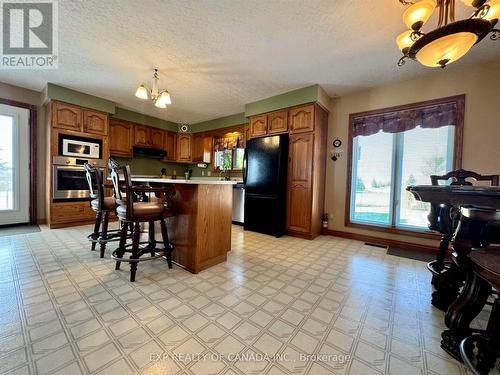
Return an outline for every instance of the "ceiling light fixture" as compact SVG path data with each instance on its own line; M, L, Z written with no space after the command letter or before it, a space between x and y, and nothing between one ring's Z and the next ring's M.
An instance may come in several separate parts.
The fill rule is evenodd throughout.
M455 0L421 0L414 2L399 0L404 5L409 5L403 15L403 20L409 29L398 36L396 42L403 55L398 62L398 66L404 65L407 59L413 59L428 67L439 67L443 68L462 57L476 44L491 33L490 40L500 40L500 30L495 28L500 16L500 0L461 0L465 5L476 8L470 18L457 21L455 19ZM424 34L422 28L433 14L437 7L439 11L438 27Z
M137 89L135 95L137 98L145 100L150 98L154 102L155 106L159 108L166 108L167 105L171 104L171 98L168 90L164 90L160 91L158 88L159 77L158 74L158 69L154 69L153 82L152 89L148 89L143 83Z

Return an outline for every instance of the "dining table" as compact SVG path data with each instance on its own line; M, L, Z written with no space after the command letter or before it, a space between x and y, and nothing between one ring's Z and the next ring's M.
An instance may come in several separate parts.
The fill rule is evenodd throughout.
M431 203L431 208L428 218L430 228L438 231L443 235L440 246L436 251L436 259L427 265L433 276L432 281L435 290L432 297L433 305L445 311L445 323L448 329L442 332L441 347L456 359L461 360L459 348L460 342L473 331L470 326L475 317L479 314L485 305L491 288L480 280L471 277L472 267L469 257L470 252L485 246L491 241L498 241L500 236L500 223L493 223L482 217L488 217L488 213L494 213L500 210L500 187L457 185L414 185L406 188L418 201ZM448 250L448 240L452 245L451 257ZM486 214L474 216L473 212L482 212ZM499 215L489 215L495 217Z

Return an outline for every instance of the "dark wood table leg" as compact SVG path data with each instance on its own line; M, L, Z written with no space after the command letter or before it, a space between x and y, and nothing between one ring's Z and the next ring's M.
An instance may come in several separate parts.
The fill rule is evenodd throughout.
M468 256L472 248L480 246L482 233L486 223L484 222L471 220L462 216L453 239L453 260L458 271L466 275L465 284L457 299L451 304L446 313L445 318L445 324L449 328L442 333L441 347L456 359L461 361L460 350L460 345L461 341L472 333L470 326L472 321L482 310L486 302L491 291L491 285L473 273L472 264Z

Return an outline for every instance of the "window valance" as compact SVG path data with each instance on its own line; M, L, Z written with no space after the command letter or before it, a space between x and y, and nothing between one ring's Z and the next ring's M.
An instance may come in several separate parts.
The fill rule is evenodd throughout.
M456 101L447 103L437 104L419 107L369 115L361 115L354 118L352 124L353 137L360 136L366 136L375 134L381 131L388 133L398 133L413 129L419 126L423 128L437 128L445 126L456 125L458 122L458 113Z

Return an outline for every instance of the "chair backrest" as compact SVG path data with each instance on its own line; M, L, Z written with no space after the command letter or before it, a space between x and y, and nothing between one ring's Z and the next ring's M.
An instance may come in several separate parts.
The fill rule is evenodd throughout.
M122 200L122 196L120 188L119 170L121 167L119 163L112 159L108 159L108 165L110 173L110 178L112 182L113 188L113 195L118 204Z
M103 211L104 207L104 187L102 179L102 172L98 169L94 167L87 163L85 163L84 166L87 181L89 188L90 194L90 198L98 200L98 209Z
M125 204L127 206L126 215L127 220L133 218L133 200L132 183L131 178L130 169L129 165L122 166L113 159L109 159L108 164L110 171L110 177L112 181L113 187L113 191L114 197L117 203L121 205ZM125 186L125 201L122 193L121 186ZM123 175L123 180L122 180L124 184L120 185L120 173L124 174Z
M439 186L439 181L446 181L452 179L451 185L466 186L470 186L474 184L466 179L472 179L476 181L489 181L491 186L499 186L499 175L481 175L475 172L462 169L457 170L453 171L441 176L435 175L430 176L432 185Z

